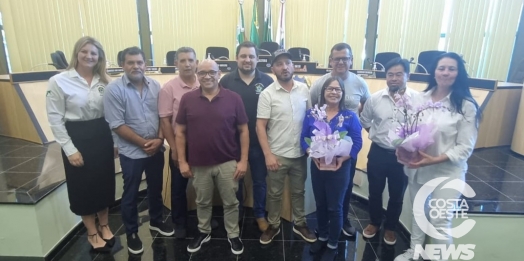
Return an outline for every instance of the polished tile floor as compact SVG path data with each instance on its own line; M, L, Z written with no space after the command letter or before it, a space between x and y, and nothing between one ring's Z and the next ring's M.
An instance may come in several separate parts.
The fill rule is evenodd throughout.
M61 150L60 145L54 142L49 144L43 145L16 139L0 136L0 203L27 204L34 204L65 182L65 174L62 162Z
M190 240L176 240L172 238L159 237L148 229L147 201L143 197L139 203L141 224L139 232L145 247L145 252L139 256L128 255L124 231L118 206L111 210L110 225L118 239L112 253L107 255L98 255L90 253L84 229L75 235L59 252L54 259L66 261L77 260L269 260L317 260L309 254L309 245L300 240L292 233L291 224L284 221L282 225L283 233L276 238L276 242L267 246L261 246L258 241L260 234L256 228L255 221L248 208L241 222L241 237L245 245L245 252L238 257L231 254L222 222L219 228L212 233L213 240L197 253L190 256L185 249ZM35 204L65 181L59 145L55 143L43 145L0 136L0 204ZM513 153L507 146L494 148L476 150L468 161L469 167L466 180L476 193L475 197L467 200L470 212L487 213L524 213L524 157ZM407 248L408 238L400 231L397 245L393 247L385 247L379 236L366 242L361 236L340 239L338 260L391 260ZM353 224L360 232L369 222L365 203L355 200L351 202ZM194 212L191 212L189 237L196 233L197 220ZM314 228L317 224L313 213L308 219L310 226ZM220 209L216 209L215 214L220 221L222 215ZM166 210L166 221L170 222L169 212Z
M220 225L212 233L212 238L210 242L203 245L200 251L190 255L186 249L190 239L178 240L171 237L163 237L149 230L148 209L147 199L141 198L139 205L139 233L144 245L144 253L140 255L133 255L128 253L127 249L125 232L122 223L119 206L110 209L110 226L117 236L117 242L111 254L94 254L89 251L90 246L87 240L85 228L80 231L65 245L52 261L116 260L114 261L127 260L157 261L166 260L200 260L205 261L220 260L249 260L272 261L295 260L319 260L319 256L312 256L309 252L310 244L306 243L293 234L291 223L283 221L281 227L281 233L275 238L274 242L266 246L262 246L259 242L260 234L250 208L246 208L241 224L241 238L244 244L244 253L238 256L231 253L223 222L222 207L213 208L213 215ZM369 217L366 209L366 205L355 198L351 203L352 210L350 216L353 224L359 232L355 237L340 236L337 260L357 261L393 260L395 256L403 252L408 247L408 239L402 232L398 231L398 243L394 246L385 246L379 235L370 240L364 240L361 234L362 230L369 222ZM190 212L188 237L194 236L197 232L197 224L196 211ZM311 228L316 228L316 219L314 213L308 216L308 223ZM171 222L168 209L166 209L166 222Z
M476 193L476 196L467 200L469 207L469 212L494 213L516 213L520 214L524 213L524 157L512 152L508 146L502 147L475 150L473 154L468 161L468 172L466 175L466 181L473 189Z

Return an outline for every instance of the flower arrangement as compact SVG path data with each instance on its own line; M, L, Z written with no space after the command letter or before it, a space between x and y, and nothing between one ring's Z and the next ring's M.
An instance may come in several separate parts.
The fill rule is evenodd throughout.
M411 100L407 96L396 93L394 97L396 101L394 110L395 116L391 120L398 122L400 126L388 132L388 137L392 145L397 148L397 158L400 163L407 165L411 162L417 162L421 160L421 156L419 151L423 151L429 146L434 143L433 137L437 130L435 126L432 122L433 121L432 117L427 117L423 120L424 113L428 110L440 110L445 111L449 109L440 102L433 103L429 101L415 108L414 107ZM395 113L401 113L403 118L403 122L399 121Z
M317 104L311 111L311 115L316 119L314 125L317 129L313 131L314 136L310 138L306 137L305 138L306 143L310 146L310 157L320 159L320 170L336 170L336 160L333 159L337 156L349 156L353 143L351 139L347 134L347 130L342 132L336 131L333 132L327 120L326 110L327 104L319 108ZM338 119L337 127L342 127L344 120L344 116L340 115Z

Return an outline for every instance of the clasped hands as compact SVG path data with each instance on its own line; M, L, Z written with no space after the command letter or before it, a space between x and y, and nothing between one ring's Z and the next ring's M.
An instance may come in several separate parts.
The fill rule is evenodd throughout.
M411 169L415 169L426 166L432 165L438 163L439 163L437 157L432 156L421 151L418 151L422 158L419 161L415 162L408 162L408 164L406 166ZM395 153L398 158L398 148Z
M155 138L155 139L146 140L146 141L142 147L142 150L149 156L151 156L158 152L159 149L163 143L163 140L159 138Z
M338 156L334 158L336 161L336 169L332 171L337 171L342 166L343 162L350 159L352 157L348 156ZM318 158L312 158L313 163L314 162L318 169L320 169L320 159Z

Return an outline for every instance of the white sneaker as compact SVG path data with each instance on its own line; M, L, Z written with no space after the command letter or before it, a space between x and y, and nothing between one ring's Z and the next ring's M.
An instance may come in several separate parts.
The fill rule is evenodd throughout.
M411 249L406 250L403 254L397 256L394 260L395 261L416 261L421 260L420 257L418 259L414 259L414 250L410 248Z

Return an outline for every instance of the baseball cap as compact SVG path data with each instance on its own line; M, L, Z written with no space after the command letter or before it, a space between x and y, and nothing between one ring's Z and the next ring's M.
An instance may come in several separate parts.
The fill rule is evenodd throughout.
M289 57L287 58L292 59L292 55L284 49L280 49L276 51L275 51L272 56L272 60L271 65L275 64L274 63L279 57L284 56Z

